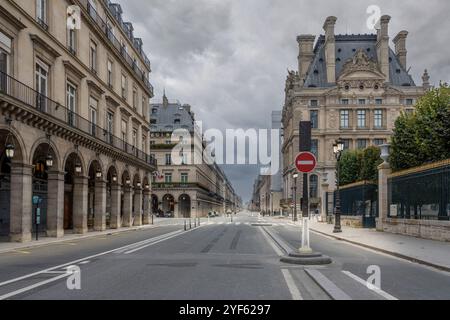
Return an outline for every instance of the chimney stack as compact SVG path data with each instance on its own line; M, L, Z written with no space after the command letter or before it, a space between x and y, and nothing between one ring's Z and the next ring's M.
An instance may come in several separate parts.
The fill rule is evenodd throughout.
M300 79L304 81L306 78L306 74L313 60L314 56L313 49L314 51L314 46L315 36L311 35L301 35L297 37L297 41L299 45L298 68Z
M335 25L338 18L331 16L326 19L323 28L325 32L325 55L327 75L327 83L336 83L336 57L335 34Z
M408 31L402 31L398 33L398 34L394 39L393 41L395 45L395 52L401 64L406 71L407 67L407 57L406 40L408 35Z
M378 61L381 68L382 73L386 76L386 82L390 82L389 69L390 71L389 60L389 23L392 18L388 15L383 15L380 20L380 29L378 30L377 43L377 51Z

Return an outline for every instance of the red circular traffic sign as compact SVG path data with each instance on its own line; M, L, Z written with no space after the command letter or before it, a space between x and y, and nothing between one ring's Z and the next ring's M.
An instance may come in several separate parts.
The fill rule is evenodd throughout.
M312 172L316 168L317 162L315 155L309 152L301 152L297 157L295 161L295 165L298 171L302 173L308 173Z

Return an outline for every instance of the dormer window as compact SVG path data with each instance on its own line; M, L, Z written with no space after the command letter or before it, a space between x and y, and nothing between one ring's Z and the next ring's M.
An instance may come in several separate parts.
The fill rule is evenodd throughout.
M180 124L181 122L181 120L179 119L175 119L174 122L174 124Z

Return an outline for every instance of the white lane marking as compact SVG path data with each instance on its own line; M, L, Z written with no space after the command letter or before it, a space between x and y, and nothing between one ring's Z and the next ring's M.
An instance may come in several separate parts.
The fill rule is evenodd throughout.
M281 250L275 243L267 234L262 228L259 228L266 240L270 245L279 257L280 256L284 256L284 254Z
M123 253L128 250L131 249L142 246L146 244L151 243L153 242L172 235L175 234L182 232L182 230L176 230L176 231L158 236L153 238L147 239L143 241L130 245L127 247L121 250L119 249L115 252L117 253Z
M238 221L235 225L237 226L241 225L240 221L239 223Z
M334 300L352 300L352 298L348 295L335 284L320 272L318 270L314 269L305 269L305 271L323 290Z
M349 277L363 285L370 290L374 291L374 292L388 300L397 300L399 299L395 297L384 291L379 288L373 286L369 287L367 284L367 281L364 280L360 278L352 273L348 271L342 271L342 273L343 273Z
M296 286L292 276L289 270L287 269L283 269L281 270L284 277L286 283L291 294L293 300L304 300L297 286Z
M182 232L180 229L180 231L170 236L165 237L161 238L158 240L145 245L139 247L129 251L125 252L126 255L136 252L148 247L159 243L176 237L182 234L184 234L187 232ZM196 230L194 229L193 229L189 231Z
M80 266L81 265L89 264L91 262L88 260L86 261L80 262Z
M34 289L42 286L59 280L67 277L71 275L70 274L66 272L65 273L56 277L37 283L21 289L8 293L2 296L0 296L0 300L4 300L15 296Z
M91 260L95 258L103 256L117 251L126 249L132 247L136 245L136 243L134 243L118 248L114 249L104 252L87 257L70 262L57 266L46 269L40 271L16 278L0 283L0 287L16 282L23 280L42 274L72 265L74 265L87 260ZM144 241L148 241L149 239L145 240ZM142 243L143 241L140 242L137 243Z

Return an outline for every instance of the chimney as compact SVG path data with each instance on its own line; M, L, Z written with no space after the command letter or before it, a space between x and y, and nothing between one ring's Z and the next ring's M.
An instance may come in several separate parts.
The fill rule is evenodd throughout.
M408 31L402 31L398 33L398 34L394 39L393 41L395 45L395 53L399 59L400 63L405 70L407 69L407 57L406 40L408 35Z
M422 84L424 90L427 91L430 89L430 81L429 83L430 78L427 70L426 68L422 77L423 82L423 86Z
M326 19L323 28L325 32L325 56L327 75L327 83L335 83L336 79L336 66L335 31L335 25L338 18L331 16Z
M300 79L305 80L308 70L313 60L314 56L313 49L314 51L314 46L315 36L311 35L301 35L297 37L297 41L299 45L298 68Z
M389 72L390 68L389 63L389 24L391 17L387 15L383 15L380 20L380 29L378 30L377 41L377 51L378 61L382 72L386 78L386 82L390 82Z

